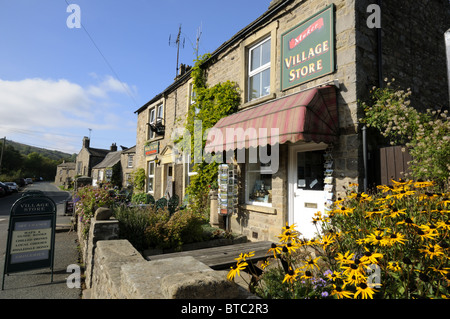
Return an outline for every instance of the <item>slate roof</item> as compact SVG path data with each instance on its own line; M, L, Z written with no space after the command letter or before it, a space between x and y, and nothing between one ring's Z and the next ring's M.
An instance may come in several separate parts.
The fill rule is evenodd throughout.
M123 151L118 151L114 152L109 152L106 156L103 161L93 167L93 169L96 169L109 168L113 166L119 162L120 160L120 156L122 152Z

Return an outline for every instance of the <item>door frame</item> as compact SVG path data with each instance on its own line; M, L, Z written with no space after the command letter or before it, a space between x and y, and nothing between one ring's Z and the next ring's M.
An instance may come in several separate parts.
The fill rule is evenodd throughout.
M322 151L326 150L329 144L321 143L316 143L312 142L310 143L294 144L289 146L288 157L288 170L287 174L288 178L288 207L287 222L292 226L294 219L294 194L295 188L297 184L297 152Z

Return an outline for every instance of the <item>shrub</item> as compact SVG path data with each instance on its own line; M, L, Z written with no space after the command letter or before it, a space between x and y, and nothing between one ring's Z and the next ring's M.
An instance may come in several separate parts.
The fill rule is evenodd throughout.
M345 198L335 202L334 208L325 215L318 212L312 222L316 225L318 233L317 237L309 240L302 239L294 224L284 226L278 245L273 244L268 252L275 257L268 258L259 268L251 264L242 253L237 263L229 272L228 277L231 281L241 271L249 271L252 275L251 289L263 297L275 298L448 298L450 281L449 241L450 231L450 193L434 192L434 182L393 181L395 186L378 186L378 192L372 194L358 193L353 189L349 190ZM264 271L260 269L272 269Z
M106 187L99 188L95 188L92 186L86 186L78 189L74 196L75 210L79 218L79 220L83 225L83 232L85 233L88 231L91 219L94 215L97 208L102 207L111 207L114 202L114 198L110 194Z
M427 112L420 112L410 105L409 97L411 93L410 88L406 91L397 89L395 91L389 81L385 88L375 88L371 91L372 97L372 103L362 103L361 106L364 111L364 117L361 122L366 123L368 127L372 127L378 130L384 137L388 139L391 145L404 145L408 148L413 159L409 164L414 179L434 180L442 186L448 183L450 176L450 117L447 110L427 110Z
M166 208L165 210L151 217L152 221L146 229L145 231L146 241L148 246L166 249L167 248L173 248L178 249L184 244L203 240L203 230L202 226L207 221L201 216L188 210L180 211L175 212L171 217Z

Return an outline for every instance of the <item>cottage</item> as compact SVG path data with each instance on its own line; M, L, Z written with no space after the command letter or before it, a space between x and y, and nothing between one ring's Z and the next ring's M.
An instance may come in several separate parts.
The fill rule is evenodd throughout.
M76 163L74 162L67 162L63 161L63 163L62 163L57 166L57 170L55 178L55 185L57 186L61 186L65 188L67 188L71 187L74 181L76 173L75 174Z
M295 223L306 238L313 238L315 230L309 222L316 211L325 211L332 201L342 195L350 183L360 184L361 191L378 180L380 144L373 136L367 136L359 120L358 100L367 100L372 86L382 86L384 77L394 78L400 87L413 89L412 103L419 108L436 107L449 108L444 35L450 20L450 4L444 0L412 2L379 1L381 29L368 22L370 14L368 7L374 1L362 0L273 0L265 13L219 47L201 67L206 71L208 87L229 80L237 83L241 93L241 105L236 113L221 119L209 133L204 153L226 153L237 160L239 193L236 213L229 217L231 231L246 234L250 240L274 240L283 225ZM164 196L169 188L182 197L193 173L189 154L180 154L174 146L172 133L183 128L185 118L192 102L192 81L189 69L184 69L170 86L136 111L138 115L136 154L136 166L145 168L147 176L146 191L157 197ZM181 157L189 160L180 163Z

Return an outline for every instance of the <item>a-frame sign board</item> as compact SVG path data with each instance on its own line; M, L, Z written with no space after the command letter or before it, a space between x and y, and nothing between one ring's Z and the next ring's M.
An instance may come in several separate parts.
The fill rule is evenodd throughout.
M14 203L11 209L10 214L7 244L2 282L2 291L4 288L5 276L14 273L38 269L51 268L51 282L53 282L54 250L55 244L56 211L57 210L55 202L41 192L27 192Z

